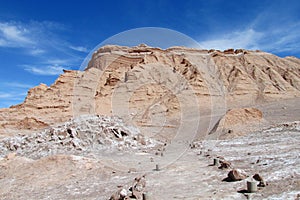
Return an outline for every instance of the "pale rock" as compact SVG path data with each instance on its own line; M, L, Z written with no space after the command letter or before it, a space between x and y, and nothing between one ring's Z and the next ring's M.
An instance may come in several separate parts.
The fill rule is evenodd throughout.
M229 49L223 52L216 50L202 50L183 47L174 47L164 50L147 46L127 47L109 45L99 48L93 55L86 69L82 71L65 70L51 86L43 84L30 89L24 102L7 108L0 109L0 134L13 135L21 131L28 133L67 121L74 117L84 114L98 114L109 115L127 113L136 113L132 118L137 125L150 127L157 125L150 119L154 116L160 116L163 112L169 122L180 118L180 111L195 102L188 93L195 94L200 103L199 107L206 108L211 96L218 97L222 100L226 99L226 103L240 106L279 99L285 99L300 96L300 62L298 58L292 57L281 58L271 54L259 51ZM122 110L113 106L124 105L124 101L128 102L128 110ZM187 92L188 96L183 95L185 105L180 104L179 96ZM160 104L160 111L154 106Z

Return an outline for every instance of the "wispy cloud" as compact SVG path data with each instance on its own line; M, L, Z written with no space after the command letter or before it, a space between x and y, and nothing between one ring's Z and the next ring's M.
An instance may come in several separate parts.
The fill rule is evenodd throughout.
M14 104L16 104L22 102L25 98L27 94L28 89L32 88L34 86L32 85L27 83L17 82L0 82L0 108L3 107L8 107Z
M0 99L11 98L14 96L12 94L4 93L0 93Z
M11 21L7 22L0 22L0 48L15 48L17 53L24 54L33 58L29 58L27 63L21 63L18 65L28 66L23 69L36 75L56 75L62 73L62 69L70 65L74 66L78 65L78 67L83 60L85 55L81 53L87 53L88 51L87 47L75 45L63 39L61 33L62 31L66 32L67 31L65 26L58 23L46 21L42 22L32 21L25 23Z
M297 17L292 14L293 12L298 13L298 8L282 2L279 4L272 4L262 12L258 12L248 24L241 24L242 29L234 29L229 32L225 32L213 33L204 40L198 40L201 46L202 47L208 49L220 49L222 50L230 48L258 49L280 55L296 55L300 53L300 23ZM286 7L289 9L284 9L281 7ZM290 11L291 13L285 13Z
M74 61L73 57L72 59L63 59L53 58L51 59L46 59L44 64L57 65L67 65L73 62L74 62Z
M259 44L258 43L260 39L264 36L264 34L260 32L258 32L250 28L245 30L239 31L233 31L235 32L225 34L221 36L217 36L215 37L219 39L212 39L205 41L200 42L200 46L203 48L208 49L217 49L224 50L229 48L233 48L238 49L236 48L251 49L255 49L259 48Z
M293 53L300 53L300 25L293 24L293 25L275 28L271 30L260 30L258 31L252 28L247 28L249 29L239 31L235 31L231 33L226 33L222 35L217 35L213 38L203 41L198 42L202 48L209 49L218 49L223 50L231 48L238 49L238 48L247 49L258 49L274 53L280 53L284 52Z
M24 69L29 72L37 75L48 75L46 76L57 75L62 74L62 73L64 69L68 69L68 68L61 66L57 66L53 65L40 67L35 66L31 66L27 65L28 66L24 66Z
M0 85L2 85L6 87L15 88L28 89L34 87L33 85L24 83L16 82L5 82Z
M1 99L10 100L17 101L22 100L24 99L24 95L25 97L27 93L23 94L25 93L18 93L14 92L8 93L4 93L0 92L0 99L3 100Z
M288 52L295 53L300 52L300 23L294 23L290 24L286 24L282 26L274 27L273 26L272 30L267 30L265 34L265 36L261 42L261 48L267 50L271 51L275 53Z
M2 92L0 90L0 108L3 108L8 107L12 105L17 104L21 102L25 99L27 92L20 92L16 91Z
M0 46L5 47L23 47L25 46L34 44L34 41L29 37L30 32L29 30L21 26L19 26L13 23L1 23L0 21Z
M32 49L31 51L30 49L28 53L34 56L41 55L45 53L46 53L46 51L42 49Z
M69 46L69 48L74 50L77 51L81 52L88 53L89 51L86 47L80 46Z

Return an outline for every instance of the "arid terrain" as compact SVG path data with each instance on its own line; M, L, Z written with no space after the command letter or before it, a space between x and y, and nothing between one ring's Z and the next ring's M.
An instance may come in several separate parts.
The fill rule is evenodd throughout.
M174 47L165 50L142 45L135 47L105 46L94 52L93 57L84 71L66 71L50 86L42 84L30 89L24 103L0 110L0 199L186 199L300 199L300 59L293 57L281 58L265 52L239 49L230 49L222 52L217 50L201 50L182 47ZM259 191L252 193L247 192L247 181L255 181L255 174L264 180L257 181ZM233 180L229 173L239 173L233 177L239 180ZM220 163L212 165L216 157Z

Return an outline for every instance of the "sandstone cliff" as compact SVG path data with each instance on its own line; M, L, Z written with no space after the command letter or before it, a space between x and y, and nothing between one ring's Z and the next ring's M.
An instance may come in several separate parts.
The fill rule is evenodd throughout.
M51 125L64 122L75 116L83 114L98 114L127 116L137 124L146 127L177 126L182 116L189 115L193 111L198 110L210 112L215 109L225 109L238 106L249 105L284 98L300 97L300 59L293 57L281 58L271 54L259 51L239 50L230 49L223 52L216 50L202 50L179 47L174 47L164 50L141 45L136 47L104 46L95 52L85 71L65 71L50 87L42 84L29 90L25 101L21 104L0 110L0 135L10 135L25 130L32 131Z

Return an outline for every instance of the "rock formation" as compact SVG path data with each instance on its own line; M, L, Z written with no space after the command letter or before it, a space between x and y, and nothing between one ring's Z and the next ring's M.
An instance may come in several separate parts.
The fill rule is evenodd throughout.
M239 50L230 49L223 52L216 50L203 50L180 47L174 47L164 50L141 45L136 47L104 46L94 53L85 71L71 71L67 70L49 87L43 84L30 89L25 101L21 104L0 110L0 132L2 136L15 134L21 130L29 132L69 120L74 116L85 114L94 114L117 115L130 117L136 124L145 127L156 127L164 120L164 126L175 126L184 111L188 113L193 110L201 109L203 110L222 109L226 106L236 105L246 105L283 98L292 98L300 95L300 59L293 57L281 58L271 54L259 51Z
M149 138L145 138L135 127L126 126L122 120L116 117L98 116L85 115L76 118L59 125L49 128L37 133L26 135L21 134L17 136L9 137L0 140L0 155L7 155L14 152L21 156L36 159L55 154L63 154L86 155L92 152L96 154L99 151L103 151L107 149L115 149L120 150L132 149L130 150L139 149L147 149L148 152L154 147L158 145L159 143Z
M261 111L255 108L233 108L235 109L228 110L226 113L219 121L211 132L210 134L218 135L218 138L232 138L237 136L241 136L247 133L253 131L251 132L261 129L266 123L267 122L263 119L263 115Z

